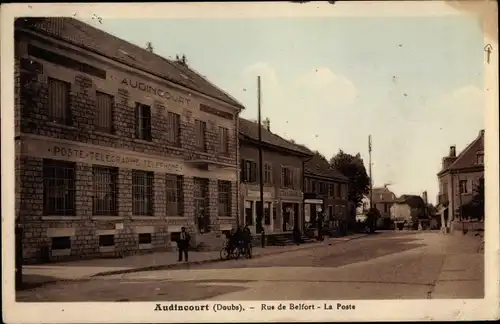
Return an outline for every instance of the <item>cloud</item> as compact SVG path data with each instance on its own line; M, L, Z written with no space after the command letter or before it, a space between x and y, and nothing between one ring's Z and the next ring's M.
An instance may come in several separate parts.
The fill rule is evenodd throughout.
M453 125L456 121L458 123L475 124L484 124L484 113L485 109L484 104L484 90L474 85L467 85L445 94L423 107L422 112L433 121L433 124L440 125L442 124L443 120L449 120Z
M305 92L310 96L318 98L326 104L346 105L351 103L356 99L357 93L356 88L352 82L344 76L334 74L328 67L322 67L310 70L303 74L297 77L292 85L293 89L300 92Z
M254 89L257 85L257 77L260 76L261 78L261 84L264 83L267 90L274 91L281 91L281 86L276 70L274 69L268 64L264 62L259 62L249 66L244 69L242 74L245 85L249 85L253 84Z

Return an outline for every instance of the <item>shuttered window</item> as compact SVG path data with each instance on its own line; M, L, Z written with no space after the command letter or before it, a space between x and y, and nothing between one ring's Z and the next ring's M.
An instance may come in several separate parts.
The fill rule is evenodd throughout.
M229 131L227 128L223 127L219 127L219 152L222 154L227 154L229 151Z
M71 125L70 102L70 84L66 82L57 79L49 78L48 81L48 112L50 120L54 122L62 124Z
M113 133L113 114L114 100L113 96L100 92L96 92L96 109L97 107L96 116L96 127L98 131L109 133Z
M171 145L178 146L180 145L180 115L172 112L168 112L167 115L167 140Z
M253 161L243 159L240 166L241 168L241 181L247 183L252 183L257 181L257 163Z
M150 141L152 140L151 117L151 110L150 106L145 105L138 103L136 105L136 137L143 140Z
M206 150L206 122L198 120L196 120L195 123L195 128L196 144L196 148L203 152L207 151Z

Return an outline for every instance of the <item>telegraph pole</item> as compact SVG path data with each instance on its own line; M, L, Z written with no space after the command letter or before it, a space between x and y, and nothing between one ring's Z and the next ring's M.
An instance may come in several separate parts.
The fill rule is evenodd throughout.
M264 217L264 195L263 191L264 187L263 180L263 163L262 140L262 132L261 109L261 80L260 76L257 77L258 95L258 127L259 157L259 180L260 198L261 206L260 204L259 216L257 220L256 228L260 230L263 234L263 228L262 221ZM264 246L264 242L262 239L262 246Z
M372 172L372 163L371 158L372 146L371 135L369 135L368 140L369 161L369 169L370 187L370 211L372 208L372 201L373 195L372 191L373 187Z

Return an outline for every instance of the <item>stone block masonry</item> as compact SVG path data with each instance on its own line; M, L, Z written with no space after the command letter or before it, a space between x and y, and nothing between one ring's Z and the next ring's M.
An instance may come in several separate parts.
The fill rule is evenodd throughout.
M220 234L221 226L236 225L238 191L237 122L238 110L232 108L233 120L200 112L197 104L181 107L159 100L149 98L146 93L135 92L116 84L109 77L105 80L27 56L23 43L31 41L22 37L16 53L15 78L16 180L16 224L24 228L23 253L26 263L41 262L45 250L51 252L53 260L63 260L138 253L171 248L172 234L179 232L181 226L186 227L194 237L198 236L194 203L194 178L207 178L209 184L206 198L211 231ZM146 196L152 205L152 211L146 215L133 215L133 187L138 184L133 181L133 170L149 172L152 176L152 187ZM70 84L65 103L67 117L65 123L56 123L50 116L50 105L58 104L49 90L49 79L56 79ZM137 102L151 106L151 141L136 139L136 106ZM175 166L173 173L183 179L177 193L180 212L173 214L167 208L168 197L166 176L168 172L163 165ZM98 129L98 109L97 90L113 97L111 112L112 127L108 133ZM231 181L231 216L219 215L218 180ZM207 152L199 152L195 146L195 118L207 122ZM96 183L93 167L105 167L116 172L112 182ZM66 168L57 175L44 175L44 164L50 161L66 162ZM219 153L219 126L228 128L229 153ZM113 205L107 215L96 215L94 206L97 199ZM171 123L167 113L179 114L178 140L173 141ZM35 71L28 71L19 61L26 57L40 67ZM192 91L189 95L192 103L207 102L206 98L200 99ZM76 154L56 154L54 147L61 147ZM51 214L47 206L49 201L55 202L56 215ZM204 160L210 167L193 164L194 160ZM214 100L213 107L229 110ZM95 151L103 156L97 160ZM118 161L107 157L120 157ZM110 74L114 68L107 67Z

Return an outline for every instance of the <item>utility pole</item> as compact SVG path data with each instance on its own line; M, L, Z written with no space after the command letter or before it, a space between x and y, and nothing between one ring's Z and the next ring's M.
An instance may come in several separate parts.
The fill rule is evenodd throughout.
M371 135L369 135L368 140L369 161L369 169L370 187L370 211L372 208L372 201L373 195L372 188L373 190L372 172L372 163L371 158L372 146Z
M264 217L264 195L263 191L264 187L263 180L263 163L262 140L262 132L261 109L261 80L260 76L257 77L258 95L258 132L259 152L259 178L260 200L261 204L260 205L259 216L257 220L256 228L261 231L262 239L262 247L264 247L264 229L262 223Z

